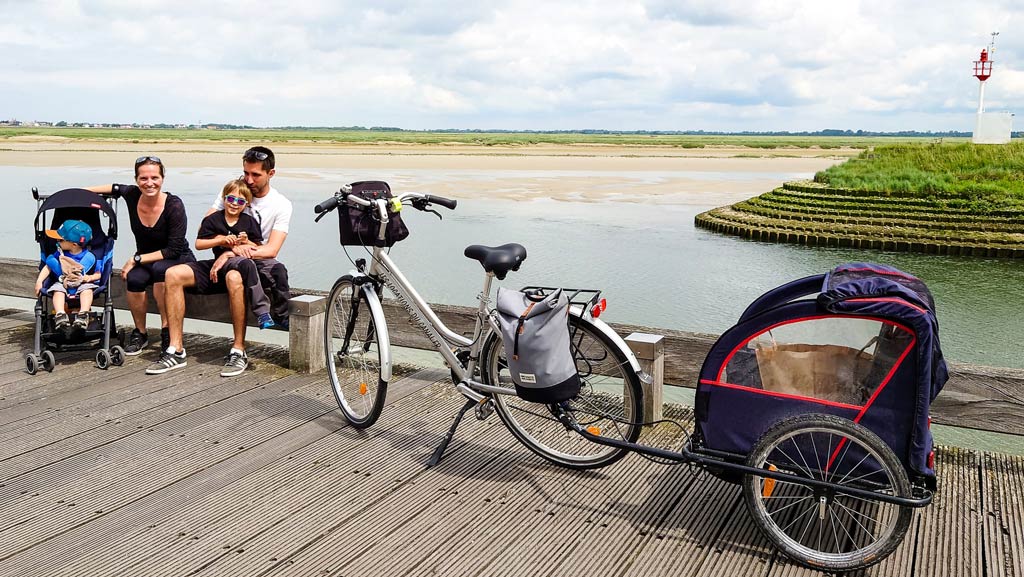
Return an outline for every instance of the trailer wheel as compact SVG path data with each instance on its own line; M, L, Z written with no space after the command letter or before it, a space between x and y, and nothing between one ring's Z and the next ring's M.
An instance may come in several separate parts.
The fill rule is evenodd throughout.
M913 515L913 508L845 494L830 488L820 488L748 474L743 477L743 492L747 507L760 530L781 552L802 565L822 571L851 571L875 564L893 552L902 541ZM911 487L903 466L890 448L870 430L849 420L830 415L806 414L781 421L768 430L757 443L747 461L748 466L791 474L827 482L839 487L853 487L892 496L911 497Z

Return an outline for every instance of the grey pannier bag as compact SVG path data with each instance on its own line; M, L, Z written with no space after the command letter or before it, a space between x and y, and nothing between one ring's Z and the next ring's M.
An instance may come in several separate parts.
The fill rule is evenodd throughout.
M512 379L518 396L527 401L547 404L556 403L570 399L577 395L580 389L580 381L571 349L568 320L569 302L563 291L559 289L546 295L531 294L499 288L497 294L497 310L503 344Z

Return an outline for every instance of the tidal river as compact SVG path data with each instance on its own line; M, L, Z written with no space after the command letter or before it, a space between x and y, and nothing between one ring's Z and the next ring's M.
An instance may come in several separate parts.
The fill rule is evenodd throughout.
M410 210L403 213L412 235L393 249L392 256L428 302L471 305L483 281L480 265L461 256L466 245L520 242L530 253L520 272L512 273L504 284L512 287L538 284L601 288L609 301L608 320L715 334L729 328L750 301L774 286L807 275L821 273L844 261L871 261L894 265L923 279L933 291L937 303L943 349L950 360L1024 369L1024 356L1018 351L1024 338L1020 309L1024 301L1024 261L932 256L751 242L694 228L694 215L713 206L696 201L678 202L647 199L623 185L595 200L585 194L562 200L516 200L507 183L516 179L587 179L587 173L547 171L487 175L496 180L494 197L486 189L461 195L457 211L440 210L444 219ZM294 202L295 212L282 259L290 266L293 286L328 290L336 277L353 267L348 260L367 254L359 247L340 248L336 216L331 215L314 225L312 207L344 183L365 178L389 179L399 189L441 194L458 186L459 178L480 180L486 176L453 170L416 169L371 174L319 168L297 176L283 173L272 182ZM5 208L0 214L0 255L35 259L39 252L32 233L36 207L30 193L32 185L51 192L61 188L113 182L131 182L130 167L32 167L0 166ZM234 172L221 168L195 168L170 171L164 188L183 197L189 210L190 241L213 196ZM686 177L706 181L709 190L720 190L738 176L724 172L691 172ZM119 210L123 231L117 245L118 266L135 250L123 205ZM779 183L812 175L780 172L741 176ZM654 172L631 175L638 182L662 182L670 176Z

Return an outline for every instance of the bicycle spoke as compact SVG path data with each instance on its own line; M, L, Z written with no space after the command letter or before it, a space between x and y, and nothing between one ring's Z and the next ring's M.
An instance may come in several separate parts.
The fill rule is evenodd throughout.
M377 333L369 303L359 288L344 277L337 282L329 298L325 329L329 331L325 340L328 375L340 408L349 422L358 427L370 426L379 415L387 384L382 382L381 352L380 345L375 338Z
M759 528L786 555L809 567L832 571L851 571L874 563L891 553L902 539L910 524L912 509L874 500L867 496L852 496L822 488L777 483L772 493L764 495L764 476L749 475L744 478L744 496ZM780 422L767 431L758 442L747 461L748 465L760 469L779 463L835 484L862 486L873 481L884 486L886 494L907 495L911 489L901 463L884 442L871 432L848 420L826 415L800 415ZM820 466L817 475L811 462Z
M865 533L873 539L874 535L871 530L864 526L857 517L862 517L873 522L874 520L868 517L864 514L849 507L841 503L837 502L837 504L850 514L850 519ZM856 517L853 517L855 513Z
M793 503L788 504L773 510L772 513L774 515L781 513L792 507L797 506L806 501L813 498L813 496L808 496L799 498L799 500Z
M588 321L570 315L570 344L581 386L576 396L563 403L557 409L568 413L578 426L600 436L610 436L634 442L640 433L640 414L641 406L639 381L629 364L625 353L620 350ZM561 423L549 405L527 402L516 395L493 395L496 410L513 435L540 456L562 465L575 468L593 468L611 463L625 454L625 450L592 442ZM482 356L488 363L482 368L487 384L512 385L500 340L495 338L486 345L487 349ZM498 355L491 352L497 346Z

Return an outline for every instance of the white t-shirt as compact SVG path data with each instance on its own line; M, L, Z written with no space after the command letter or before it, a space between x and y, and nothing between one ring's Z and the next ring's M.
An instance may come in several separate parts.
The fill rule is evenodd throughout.
M265 242L269 240L271 233L274 229L288 234L293 207L291 202L274 188L271 187L267 195L259 198L254 197L252 203L244 209L251 214L260 225L263 236ZM216 210L223 210L223 197L219 195L211 207Z

